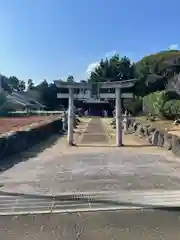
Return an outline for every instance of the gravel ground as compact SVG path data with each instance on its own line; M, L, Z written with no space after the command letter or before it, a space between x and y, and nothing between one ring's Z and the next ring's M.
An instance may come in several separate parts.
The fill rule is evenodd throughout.
M65 138L59 138L53 145L32 157L21 162L6 170L0 174L0 182L3 186L1 189L2 191L28 193L47 194L60 194L70 192L103 191L140 190L158 189L162 190L167 189L176 190L180 188L180 179L179 175L180 167L180 163L174 158L172 162L163 152L155 151L153 154L153 149L146 147L141 149L139 145L121 148L107 147L67 147ZM82 132L87 128L88 121L81 130Z
M8 216L0 217L0 225L1 239L5 240L9 240L13 239L18 240L67 240L113 240L117 239L130 240L134 239L143 240L157 240L161 239L166 240L170 239L175 240L179 239L180 232L179 227L180 221L179 223L180 216L178 212L146 211L134 211L121 211L101 212L81 213L59 214L44 214L24 216Z
M124 136L125 147L117 149L110 144L109 147L101 146L94 147L80 146L83 134L86 130L90 119L86 119L75 131L75 138L77 146L72 147L68 147L66 143L66 137L58 137L45 144L39 152L34 148L24 155L20 161L8 168L1 169L0 180L1 187L0 202L0 215L3 209L10 207L15 210L15 205L11 206L9 198L14 199L10 197L3 197L3 192L30 194L57 195L73 193L100 193L107 194L111 200L126 201L148 204L161 203L165 202L169 204L176 203L180 205L180 163L178 159L166 152L137 142L129 136ZM180 233L179 226L179 211L175 212L125 209L127 210L87 212L45 214L38 214L11 216L0 216L0 230L2 239L6 240L13 239L23 240L36 239L40 240L53 239L121 239L178 239ZM47 200L36 200L38 203L33 200L20 200L18 198L13 200L17 203L24 202L20 206L22 211L39 205L42 209L47 207ZM65 204L62 210L67 211L68 206ZM78 205L74 207L83 207Z

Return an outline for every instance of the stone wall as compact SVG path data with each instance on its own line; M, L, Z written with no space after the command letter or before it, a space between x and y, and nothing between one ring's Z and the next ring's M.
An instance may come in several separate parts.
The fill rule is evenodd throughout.
M139 121L132 119L131 122L129 129L129 132L134 133L134 135L141 137L139 138L144 138L151 144L155 146L163 148L169 151L171 150L176 156L180 157L180 137L167 132L167 131L160 130L151 126L150 124L144 124Z
M48 139L51 135L59 133L62 131L62 119L60 118L55 118L40 124L40 125L36 126L32 126L22 131L11 132L4 134L0 135L0 160L1 160L12 155L20 152L27 149L40 142L41 141Z

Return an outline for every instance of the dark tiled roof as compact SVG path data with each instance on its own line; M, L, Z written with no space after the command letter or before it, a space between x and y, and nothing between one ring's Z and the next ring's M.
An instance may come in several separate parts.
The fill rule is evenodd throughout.
M43 108L46 107L34 99L29 97L30 96L26 96L26 92L18 92L14 91L13 93L8 95L7 98L9 101L14 102L15 102L24 106L30 106L28 107L38 106Z

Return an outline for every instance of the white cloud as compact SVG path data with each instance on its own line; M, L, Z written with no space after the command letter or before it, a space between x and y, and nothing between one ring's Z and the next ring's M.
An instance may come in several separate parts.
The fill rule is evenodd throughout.
M179 45L177 44L171 44L169 47L170 50L177 50L179 47Z
M94 62L90 64L87 68L86 72L89 74L93 71L94 71L97 66L99 65L99 61L95 62Z
M117 53L114 49L114 51L107 52L105 55L105 57L109 58L116 54Z
M95 70L94 69L99 65L99 61L101 60L94 62L88 65L86 72L89 76L91 72ZM114 49L114 51L110 51L105 54L103 58L109 58L116 54L117 53Z

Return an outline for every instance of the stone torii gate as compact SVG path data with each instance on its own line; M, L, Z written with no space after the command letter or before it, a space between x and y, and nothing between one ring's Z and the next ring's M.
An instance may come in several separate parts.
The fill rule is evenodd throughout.
M58 88L65 88L69 90L69 95L68 112L68 132L67 136L68 144L72 146L73 144L73 128L74 114L73 110L74 106L74 89L88 89L89 87L88 83L71 83L58 81L54 81L54 82Z
M130 79L130 80L111 82L105 82L99 83L99 84L101 88L115 88L116 108L116 146L118 147L123 146L122 141L122 126L121 119L122 121L121 104L121 89L124 88L129 88L134 86L134 81L135 83L136 79ZM64 88L69 89L69 93L68 122L68 133L67 137L69 145L73 145L73 123L74 115L73 111L74 105L74 89L89 89L90 87L91 86L87 83L70 83L58 81L54 81L54 82L58 88Z

